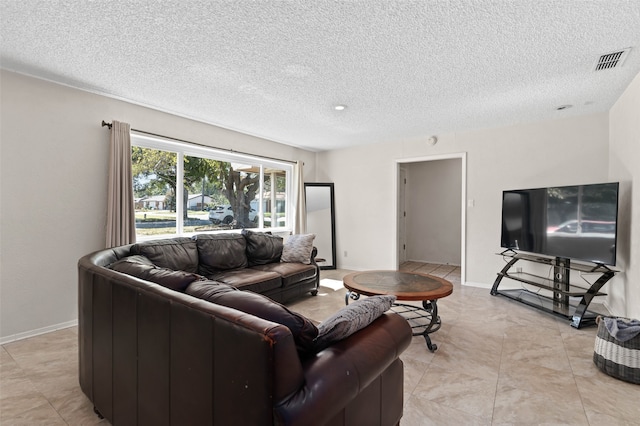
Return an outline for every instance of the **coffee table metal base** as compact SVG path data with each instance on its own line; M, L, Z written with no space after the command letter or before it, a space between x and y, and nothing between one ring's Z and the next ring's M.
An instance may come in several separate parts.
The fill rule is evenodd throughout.
M436 344L432 342L429 334L439 330L441 326L441 321L438 315L437 300L428 301L422 301L422 306L399 303L393 303L391 310L400 315L408 321L413 331L413 336L423 336L429 351L434 352L438 348ZM349 299L357 300L361 297L357 292L347 291L345 298L345 304L349 305Z

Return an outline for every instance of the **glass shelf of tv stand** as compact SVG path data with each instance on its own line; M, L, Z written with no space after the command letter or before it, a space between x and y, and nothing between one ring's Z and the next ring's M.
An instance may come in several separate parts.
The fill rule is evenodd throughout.
M498 254L510 259L505 266L498 274L491 290L491 295L501 295L547 312L564 317L571 320L571 326L578 328L587 325L595 324L596 313L587 309L595 296L607 295L599 290L618 272L604 265L598 264L585 264L573 262L563 258L552 258L523 253L518 253L510 250ZM546 265L554 268L554 278L546 277L520 271L512 272L512 267L520 260ZM600 276L587 289L570 282L569 278L571 269L582 274L596 274ZM525 288L517 289L497 289L504 277L549 291L552 295L540 294L540 290L532 291ZM565 279L555 279L555 275L559 272Z
M582 298L571 298L568 304L557 303L551 298L526 289L505 289L497 291L500 295L546 312L572 320L578 309ZM580 317L580 326L593 325L598 315L599 314L591 310L585 310ZM571 325L575 327L573 323Z
M506 258L519 259L552 266L556 266L556 258L548 257L533 254L513 252L509 250L497 254ZM604 265L600 264L590 264L580 263L577 261L572 261L568 269L586 273L601 273L609 271L618 272L618 271L611 269Z
M569 288L565 289L554 287L554 280L526 272L506 272L505 277L533 286L554 292L556 292L573 297L582 297L589 289L577 285L573 283L569 284ZM596 296L602 296L607 294L599 291L593 295Z

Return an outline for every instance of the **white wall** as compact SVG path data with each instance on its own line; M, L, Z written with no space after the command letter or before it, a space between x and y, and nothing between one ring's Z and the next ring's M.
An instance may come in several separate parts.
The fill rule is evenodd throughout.
M407 182L405 190L405 202L407 214L406 225L406 256L408 260L412 260L455 265L460 265L461 259L461 159L445 159L402 164L407 172Z
M617 266L624 272L612 279L607 304L610 310L618 315L640 319L640 183L634 179L640 177L640 73L632 82L610 111L609 117L610 123L609 133L610 145L609 168L611 181L621 181L620 189L619 222L618 237L619 245Z
M77 320L77 261L82 255L103 248L105 244L107 173L109 130L100 126L102 120L117 120L130 123L134 128L213 146L290 160L305 161L305 180L314 181L315 153L298 149L182 118L139 106L4 71L0 78L1 99L0 114L2 125L0 132L1 149L0 264L0 342L70 324Z
M317 173L316 180L320 182L334 182L335 221L336 233L336 262L338 267L357 270L372 269L396 269L397 245L396 237L397 217L396 210L397 182L396 145L384 144L318 153L316 166Z
M467 200L474 200L475 206L467 209L466 250L466 275L468 283L491 285L503 264L501 257L495 255L500 249L501 194L506 189L608 181L608 113L602 113L506 127L440 135L438 145L430 146L426 140L372 145L319 153L317 160L318 179L335 182L336 235L338 267L358 270L396 268L396 160L465 152L467 153ZM349 256L343 257L346 249Z

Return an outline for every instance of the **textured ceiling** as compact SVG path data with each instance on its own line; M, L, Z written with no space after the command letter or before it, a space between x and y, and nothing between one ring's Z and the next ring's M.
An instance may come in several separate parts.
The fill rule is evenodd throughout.
M427 140L429 136L440 133L492 127L607 111L640 70L640 1L476 0L426 1L203 1L63 1L0 0L1 63L2 68L122 99L208 123L292 145L318 151L370 143ZM622 67L595 72L593 67L601 54L632 47ZM344 111L334 111L336 103L348 106ZM555 108L566 103L574 107L560 111Z

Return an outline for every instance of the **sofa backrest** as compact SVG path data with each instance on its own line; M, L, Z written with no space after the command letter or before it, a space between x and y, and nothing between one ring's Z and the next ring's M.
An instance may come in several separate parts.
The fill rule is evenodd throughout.
M216 305L104 267L126 254L127 248L105 250L83 257L79 262L79 375L82 390L106 418L115 424L269 424L273 416L273 403L284 400L303 386L304 379L301 364L292 335L287 327L232 309Z
M217 272L231 269L246 268L248 264L246 253L246 242L244 237L239 233L225 233L221 234L201 234L194 237L197 246L197 250L199 258L199 266L198 273L205 276L213 275Z
M244 229L241 233L246 238L246 250L249 266L262 265L276 262L280 262L283 249L283 238L264 232L256 232Z
M256 232L243 229L241 233L198 234L192 237L181 237L141 242L129 246L131 255L141 255L147 257L154 265L165 268L199 274L206 276L221 271L280 262L283 249L283 238L266 232Z
M192 238L182 237L148 241L142 243L134 244L131 248L131 254L138 255L142 255L150 259L155 265L166 268L176 270L181 270L187 272L194 273L198 273L198 249L196 243Z

